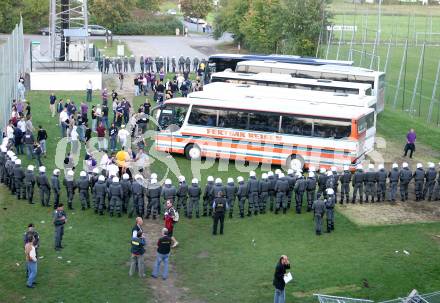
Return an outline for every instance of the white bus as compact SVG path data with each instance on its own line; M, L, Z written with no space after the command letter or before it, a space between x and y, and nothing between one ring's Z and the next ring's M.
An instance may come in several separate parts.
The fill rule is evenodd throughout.
M322 104L305 102L291 103L276 98L260 100L247 99L223 100L195 98L176 98L165 101L160 109L159 122L160 129L156 135L155 148L160 151L183 154L189 159L198 159L206 157L274 164L295 168L314 166L328 168L334 165L338 167L349 164L352 168L364 159L365 154L372 150L375 133L375 113L373 109L362 107L350 107L331 104Z
M232 100L237 97L244 98L251 98L254 100L262 100L275 97L278 99L293 102L299 102L322 103L360 107L369 107L375 109L377 100L375 97L371 96L350 95L345 93L336 93L317 91L313 91L298 89L281 88L261 86L242 84L236 84L217 82L205 85L203 91L195 92L188 95L189 98L205 98L222 100L227 99Z
M385 73L359 67L332 65L324 65L318 66L295 64L282 63L271 61L242 61L237 64L236 72L243 73L268 73L289 74L293 77L299 78L322 79L347 82L362 83L366 83L371 85L373 94L377 99L377 113L383 112L384 106Z
M260 73L256 74L248 73L218 72L211 75L211 83L222 82L240 84L247 84L252 85L276 87L308 90L330 92L363 96L367 95L371 97L372 93L371 84L336 81L325 79L296 78L286 74Z

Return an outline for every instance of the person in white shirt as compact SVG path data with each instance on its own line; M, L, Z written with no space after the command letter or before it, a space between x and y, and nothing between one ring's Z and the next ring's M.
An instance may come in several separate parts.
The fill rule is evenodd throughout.
M26 132L26 122L24 117L20 119L17 123L17 127L24 133Z
M119 172L119 167L113 163L112 163L107 166L108 175L111 176L117 176Z
M37 274L37 263L36 250L33 244L34 238L32 235L29 235L26 240L25 249L25 253L27 265L27 283L26 283L28 288L35 288L35 281Z
M125 125L122 125L120 130L118 132L118 138L121 145L125 150L127 147L127 139L129 135L129 132L125 129Z
M87 102L91 102L92 100L92 95L93 87L92 82L93 81L89 80L87 85L86 96L86 100Z
M77 131L77 127L75 124L72 128L71 134L71 152L74 156L78 152L79 142L79 135Z
M14 137L14 129L12 125L12 123L9 123L6 129L6 135L8 139L12 141Z
M61 131L61 136L62 138L65 137L66 133L67 123L66 125L66 120L70 119L69 118L67 111L67 108L64 108L63 111L60 112L59 119L59 123Z

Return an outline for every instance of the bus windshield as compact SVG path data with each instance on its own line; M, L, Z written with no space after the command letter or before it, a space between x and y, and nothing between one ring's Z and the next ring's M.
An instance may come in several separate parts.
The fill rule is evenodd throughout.
M159 123L159 127L162 131L168 128L173 125L176 127L176 126L180 129L182 126L188 111L188 106L186 105L182 105L170 104L161 110L161 111L158 123Z

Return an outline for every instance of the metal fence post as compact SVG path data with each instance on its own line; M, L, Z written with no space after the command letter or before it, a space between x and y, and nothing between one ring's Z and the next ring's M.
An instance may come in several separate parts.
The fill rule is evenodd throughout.
M436 76L433 89L430 103L428 113L427 122L430 123L432 118L432 113L435 100L436 92L439 78L440 68L440 60L439 60L437 69Z

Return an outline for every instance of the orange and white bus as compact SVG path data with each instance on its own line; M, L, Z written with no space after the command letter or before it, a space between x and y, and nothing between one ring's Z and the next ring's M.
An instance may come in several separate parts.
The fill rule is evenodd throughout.
M203 157L217 158L274 164L290 168L306 168L310 165L324 167L349 165L353 167L362 161L367 153L373 149L375 130L375 109L364 107L349 107L341 105L305 102L288 103L284 100L266 98L262 100L255 100L251 98L242 98L223 100L196 98L176 98L165 101L160 110L158 123L160 128L156 136L155 144L158 151L183 154L189 159L199 159Z

